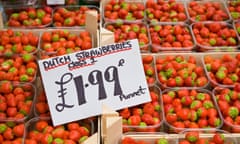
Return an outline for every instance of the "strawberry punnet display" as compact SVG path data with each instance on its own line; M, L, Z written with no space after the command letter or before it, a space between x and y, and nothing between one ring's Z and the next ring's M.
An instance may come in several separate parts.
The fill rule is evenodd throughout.
M28 83L22 84L16 84L9 81L1 81L0 84L0 121L3 120L15 120L22 121L27 119L28 118L29 118L33 108L33 103L36 91L34 86Z
M0 122L0 143L3 144L22 144L23 142L25 129L24 129L25 127L25 123L23 123L12 121L9 121L5 122Z
M133 132L155 132L159 131L162 121L161 98L160 100L160 89L156 86L152 86L150 87L149 87L151 99L151 102L146 103L132 107L122 109L118 111L120 115L123 119L122 121L123 125L123 132L128 132L132 131Z
M183 131L181 135L183 137L178 140L178 144L237 144L237 142L236 138L227 136L226 134L230 134L226 132L226 131L214 129L209 129L203 130L199 129L195 129L193 130L189 130Z
M160 0L154 1L156 0L147 0L146 3L146 16L147 20L154 23L163 22L186 22L188 18L186 13L186 9L184 5L183 1L169 0L168 1Z
M56 56L62 55L74 52L80 50L86 50L92 48L92 39L91 35L88 31L82 30L70 30L64 29L66 30L60 29L52 29L54 30L44 31L42 34L40 39L41 39L40 47L41 49L42 50L48 54L53 54ZM47 55L43 55L41 58L43 59L44 58L48 57Z
M171 52L178 51L190 51L194 49L195 44L193 40L193 36L189 26L188 25L180 24L157 24L153 25L150 25L149 27L149 31L151 39L152 49L151 47L151 52L157 53L155 52L173 51Z
M64 27L81 26L85 26L86 20L86 11L97 11L97 13L99 13L99 9L98 11L97 7L83 6L69 6L65 7L58 7L54 9L53 16L53 26L58 27Z
M90 121L86 119L87 120L77 121L71 122L63 125L53 126L50 118L42 118L36 117L32 119L27 122L26 127L26 133L24 139L24 143L27 144L76 144L80 144L84 141L90 136L91 136L93 128L93 123Z
M116 1L118 0L111 0L107 2L103 7L104 20L108 22L110 21L114 21L118 19L124 20L127 21L132 21L136 22L136 21L140 22L144 19L145 15L144 13L145 9L144 3L142 2L133 2L122 0Z
M18 8L6 8L5 11L7 16L7 20L6 25L9 27L15 27L32 28L36 27L43 28L51 25L52 21L52 9L50 6L36 7L28 6L30 7Z
M207 1L191 1L187 2L187 9L189 17L191 22L208 21L226 21L230 20L230 16L228 14L226 6L224 2L225 1L216 1L218 0L209 1L205 0Z
M117 21L116 22L108 23L105 24L105 27L106 29L111 31L114 32L114 36L115 42L120 42L133 39L138 39L141 52L148 52L149 48L149 44L150 42L148 34L147 25L143 23L130 23L119 21L121 22Z
M228 0L227 3L228 8L229 12L230 15L233 20L239 20L240 18L240 1L236 0Z
M20 54L31 53L33 54L37 52L38 51L39 35L39 34L29 31L29 30L24 32L19 30L7 29L5 30L0 30L0 55L8 56L12 56L14 54Z
M200 61L200 57L195 56L191 54L179 54L181 53L174 55L156 55L155 61L157 76L159 82L161 86L161 88L182 87L194 87L203 88L207 86L208 82L207 76L206 75L202 64Z
M172 133L178 133L182 131L187 129L202 128L220 128L222 125L222 117L217 107L217 105L214 100L211 92L205 89L182 88L180 89L174 88L176 89L167 89L163 91L162 96L164 117L167 125L166 130L167 132Z
M224 125L222 129L234 133L239 133L240 131L240 102L239 98L240 94L240 84L238 83L233 87L224 87L226 88L220 87L216 87L213 91L217 101L217 103L224 120Z
M239 83L240 81L240 72L239 68L240 64L240 54L238 53L225 53L223 54L208 54L204 55L203 60L204 64L204 68L207 73L208 78L213 86L224 86L222 87L228 86L232 86L236 83Z
M196 42L197 47L197 51L222 51L233 50L237 50L237 46L239 45L239 41L237 37L237 32L236 32L231 24L223 22L196 22L198 23L193 23L191 26L193 34L194 34L194 38Z

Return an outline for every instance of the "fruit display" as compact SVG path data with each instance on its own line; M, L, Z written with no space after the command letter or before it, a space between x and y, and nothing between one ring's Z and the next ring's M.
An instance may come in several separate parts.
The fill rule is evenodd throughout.
M85 6L67 6L65 7L56 7L53 12L53 26L56 27L68 27L77 26L81 27L85 26L86 20L86 11L97 11L98 15L99 13L99 11L97 7Z
M160 89L156 86L150 86L149 89L151 98L151 102L149 102L135 106L127 108L122 109L118 111L120 116L124 119L122 121L123 125L123 132L132 132L136 131L141 132L155 132L159 131L162 121L162 113L161 106Z
M150 25L149 27L149 31L151 39L151 52L155 53L160 52L165 52L172 51L170 52L183 51L191 51L194 49L195 45L195 43L193 39L193 35L191 31L189 26L185 24L166 24L162 23L164 24L158 24Z
M62 55L69 53L70 53L81 50L86 50L92 48L92 43L93 43L91 35L88 31L84 30L78 30L58 29L53 29L51 30L45 31L41 34L40 41L41 39L40 45L40 49L45 52L47 52L47 54ZM42 59L44 58L48 55L44 55L43 54Z
M130 23L119 21L121 22L117 21L115 22L107 23L106 22L104 27L108 30L114 32L114 38L115 42L122 42L127 40L136 39L136 38L138 39L141 52L148 52L149 50L149 44L150 42L147 27L147 25L143 23Z
M14 54L20 55L28 53L34 54L38 51L39 37L39 33L34 33L30 31L26 31L24 32L19 30L7 29L5 30L0 30L0 55L5 56L11 56Z
M208 79L204 70L203 65L201 62L201 57L188 53L184 54L179 53L175 54L164 54L160 55L160 54L156 55L155 61L155 65L157 74L157 78L159 83L160 84L162 89L177 87L194 87L203 88L207 86L208 84Z
M16 84L9 81L1 81L0 84L0 95L1 93L0 100L1 100L0 105L0 121L12 120L24 122L27 118L31 117L32 112L33 108L33 105L36 92L35 86L29 83L20 84Z
M189 19L188 18L184 2L182 1L171 0L167 1L161 0L156 1L154 0L147 0L146 3L146 7L145 9L146 13L146 17L147 21L151 23L168 22L185 22Z
M12 121L8 121L6 122L0 122L0 143L5 144L22 144L24 140L25 124L23 123Z
M240 108L239 106L240 102L238 97L240 93L240 85L239 83L232 87L228 87L222 88L224 87L218 87L214 88L213 93L216 98L218 106L223 117L224 123L222 130L223 129L229 132L235 133L239 133L240 131L239 118L240 120Z
M178 133L182 131L187 129L202 128L219 128L221 127L223 123L221 113L220 113L216 103L211 92L205 89L183 88L179 89L175 88L171 89L167 89L162 92L162 97L164 118L166 123L166 131L169 133Z
M228 53L224 54L219 54L221 55L213 54L205 54L203 58L204 68L207 74L209 80L212 86L220 86L222 87L235 86L233 85L240 82L239 75L240 77L239 66L239 60L240 54L238 53Z
M206 143L213 144L237 144L237 139L233 137L229 136L227 136L228 132L222 130L212 129L201 130L199 129L195 129L193 130L189 130L183 131L180 135L181 138L178 139L178 144L208 144Z
M43 28L48 26L51 25L52 21L52 8L49 6L38 7L28 6L29 7L17 8L5 8L6 18L6 20L5 25L8 27L29 28L35 28L33 27Z
M195 39L197 47L197 51L203 52L210 51L237 51L237 46L239 45L239 41L237 36L237 32L235 31L233 26L231 24L223 22L196 22L198 23L193 23L191 26L192 31L194 35L194 39Z
M120 0L102 0L96 5L82 5L88 1L66 0L64 5L47 5L47 0L42 0L35 5L21 5L3 6L3 16L3 29L0 29L0 144L86 144L90 144L86 140L91 137L99 139L93 144L103 144L107 141L112 144L116 143L121 144L236 144L240 143L240 19L240 0ZM122 90L126 99L119 101L123 106L126 102L126 106L121 109L113 110L104 102L112 103L92 94L93 90L99 90L99 97L103 86L107 89L107 98L113 99L118 98L116 83L123 84L121 72L136 71L134 65L129 69L120 64L122 62L129 62L134 59L122 59L117 63L112 64L111 60L106 59L108 65L100 66L92 64L89 70L78 67L79 73L70 69L62 77L56 72L59 81L55 80L56 87L51 87L59 95L47 95L51 89L50 85L42 85L47 83L49 79L41 79L42 70L47 74L51 69L58 70L66 70L60 65L63 56L76 52L75 58L65 57L74 62L79 59L79 54L87 58L91 55L96 55L97 60L100 56L108 55L109 48L116 49L128 46L124 41L137 39L138 43L133 42L133 48L139 47L140 57L140 66L142 66L147 86L143 85L149 89L149 101L139 104L140 100L145 100L139 93L146 95L139 85L140 90L125 94L125 90L132 88L134 82L130 81ZM103 105L103 115L95 115L88 118L57 125L53 125L55 115L49 110L60 104L69 111L82 109L94 99ZM63 96L77 92L78 103L69 102L72 98ZM86 11L93 11L98 13L97 18L93 15L87 18ZM48 104L53 97L60 101L54 106ZM128 99L135 97L138 104L132 105ZM71 117L64 114L63 119L57 120L63 122ZM96 106L88 107L90 112L95 111ZM88 113L75 113L80 116L88 115ZM84 103L80 104L81 97L86 98ZM136 75L129 75L129 78L138 76ZM24 0L18 3L24 3L29 0ZM75 90L71 88L72 85L76 86ZM140 82L145 79L138 78ZM90 22L94 18L94 24ZM100 58L95 62L101 62ZM109 41L120 44L113 44ZM115 142L109 140L115 139Z
M145 17L145 12L144 14L145 8L144 4L143 2L139 2L123 1L109 0L103 7L103 17L104 21L109 22L116 21L114 20L120 19L126 21L142 22L143 21Z
M192 1L187 2L187 11L191 22L208 21L229 21L230 19L226 5L223 1L214 0L208 1L194 1L190 0Z
M53 126L49 117L47 118L48 117L42 118L36 117L32 119L26 124L26 134L24 138L24 143L26 144L41 143L56 144L60 143L73 144L80 144L82 143L92 134L93 126L92 122L87 120L70 122L70 123L63 125Z

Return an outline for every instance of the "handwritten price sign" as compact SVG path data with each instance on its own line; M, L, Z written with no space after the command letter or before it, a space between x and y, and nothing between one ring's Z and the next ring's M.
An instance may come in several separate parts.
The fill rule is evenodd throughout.
M76 52L71 54L51 58L38 61L43 82L47 97L52 119L54 125L57 125L98 115L102 113L102 106L103 104L107 105L113 109L117 110L147 102L151 100L143 68L138 42L137 39L125 42L113 44L96 48L89 50Z

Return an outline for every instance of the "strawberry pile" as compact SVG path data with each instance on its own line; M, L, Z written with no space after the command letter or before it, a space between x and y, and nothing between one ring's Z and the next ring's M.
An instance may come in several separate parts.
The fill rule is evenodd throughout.
M156 1L154 0L147 0L146 3L146 16L149 22L182 22L186 21L188 17L187 16L185 7L183 2L178 2L175 0L171 0L167 1L161 0Z
M194 43L193 39L192 34L188 25L178 24L160 24L158 25L150 25L149 30L151 39L152 47L151 51L153 52L168 51L172 50L181 51L186 51L191 50L193 49L195 44Z
M214 128L218 128L222 126L222 122L220 114L214 101L211 92L203 89L191 89L184 88L180 89L168 89L163 92L162 97L163 105L164 117L168 126L167 131L171 133L177 133L188 128L205 128L209 127Z
M143 52L147 52L149 48L148 47L150 41L148 35L147 25L143 24L131 23L114 22L116 23L107 23L105 26L106 29L112 32L114 32L114 38L115 42L122 42L128 40L135 39L137 38L139 42L140 50Z
M89 10L93 11L97 11L99 13L97 9L93 7L81 6L79 7L60 7L55 9L53 15L53 25L56 27L64 27L81 26L85 26L86 18L86 11L90 11Z
M43 32L40 39L41 39L41 43L40 47L41 49L49 54L62 55L69 53L76 52L74 51L84 50L92 48L92 39L90 33L86 31L73 31L69 30L55 29L57 30L47 31ZM42 56L42 58L45 58L45 56Z
M199 1L189 1L187 4L187 10L190 17L190 19L192 22L207 21L225 21L229 20L229 16L227 10L224 3L220 1L203 1L205 2Z
M52 8L48 6L44 6L42 7L31 7L23 8L9 9L5 10L8 17L8 19L6 23L7 26L12 27L44 27L49 26L52 22Z
M219 50L217 48L220 50L228 49L229 48L236 49L238 42L237 34L232 25L222 22L198 22L200 23L196 23L192 24L192 31L194 35L194 37L199 48L198 47L198 51L202 51L211 50L215 51Z
M51 123L50 119L48 118L37 118L30 120L27 126L26 139L25 137L24 143L27 144L39 143L46 144L52 144L56 143L57 144L61 143L68 144L77 144L82 143L89 137L91 133L91 129L92 125L88 122L82 122L84 121L79 122L77 121L68 123L68 124L56 126L54 127Z
M159 82L162 87L162 88L181 87L203 87L207 85L208 81L203 68L201 64L196 62L198 61L197 60L195 56L190 55L187 57L183 57L185 56L178 54L180 55L174 55L158 56L155 61L156 65L157 77Z
M239 62L240 58L240 54L239 53L235 55L228 54L224 54L219 57L214 57L214 55L205 55L203 59L205 71L207 71L207 74L212 85L215 86L232 86L236 83L240 82L240 77L239 79L240 74L239 67L240 66Z
M144 14L145 8L144 3L138 2L131 2L123 1L109 0L104 7L104 11L103 9L104 15L104 19L107 21L113 21L119 19L129 21L142 21L144 18Z
M216 87L214 90L214 94L217 100L218 106L222 114L224 120L224 124L223 129L233 133L239 133L240 131L240 103L239 99L240 91L240 84L238 83L232 88L226 88Z

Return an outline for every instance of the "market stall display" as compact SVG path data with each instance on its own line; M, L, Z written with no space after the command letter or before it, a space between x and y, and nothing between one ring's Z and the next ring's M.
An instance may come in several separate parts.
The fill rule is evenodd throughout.
M26 144L39 143L60 144L64 143L83 144L97 133L97 144L113 141L119 144L190 144L197 144L205 142L220 144L238 144L240 138L239 134L240 130L239 122L240 110L239 96L240 88L240 51L240 3L236 0L204 0L200 1L190 0L186 1L166 0L103 0L98 2L99 5L81 5L90 2L86 1L65 0L65 5L47 5L46 1L24 1L11 3L2 0L4 29L0 30L0 143L7 143ZM108 38L117 43L137 38L140 50L142 66L150 93L151 101L138 105L118 110L113 114L107 114L101 117L96 116L59 126L53 126L47 98L39 70L37 61L98 47L102 42L110 45L101 50L105 52L113 48L107 41ZM97 13L96 29L89 30L90 25L86 24L86 11L93 11ZM111 34L105 39L99 35L103 30ZM102 74L109 83L115 81L107 74ZM93 74L89 78L93 86L97 85L95 78ZM115 130L118 135L112 136ZM83 86L88 88L88 82Z

